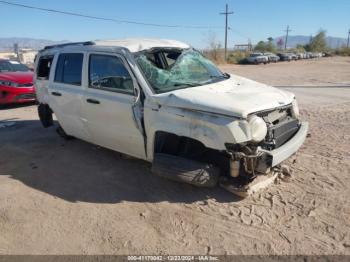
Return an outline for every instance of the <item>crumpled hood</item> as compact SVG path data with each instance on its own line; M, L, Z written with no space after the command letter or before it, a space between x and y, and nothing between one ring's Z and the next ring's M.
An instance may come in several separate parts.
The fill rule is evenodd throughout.
M0 72L0 80L5 80L14 82L22 84L29 83L33 83L33 72L29 72Z
M183 89L177 90L154 96L155 101L163 106L167 106L214 113L219 114L243 118L246 118L249 114L260 111L271 109L292 103L294 98L294 94L263 84L241 77L232 74L229 79L219 82L207 85Z

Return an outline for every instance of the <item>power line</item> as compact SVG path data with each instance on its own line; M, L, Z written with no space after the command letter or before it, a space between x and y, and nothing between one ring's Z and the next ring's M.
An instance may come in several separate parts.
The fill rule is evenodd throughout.
M13 6L42 11L67 15L81 17L91 19L107 21L119 23L132 24L146 26L160 27L173 28L177 28L198 29L204 29L219 28L216 26L208 26L186 25L177 25L163 24L151 23L135 21L130 20L118 19L110 18L95 16L79 13L77 13L65 11L54 9L45 8L34 6L27 5L0 0L0 3Z
M226 4L226 7L225 12L222 12L219 14L224 15L225 15L225 61L227 58L227 40L228 24L228 15L235 13L231 11L230 13L228 10L228 4Z
M291 30L290 31L289 26L288 24L286 31L285 29L286 34L285 43L285 48L284 48L286 51L287 45L289 32L293 30Z

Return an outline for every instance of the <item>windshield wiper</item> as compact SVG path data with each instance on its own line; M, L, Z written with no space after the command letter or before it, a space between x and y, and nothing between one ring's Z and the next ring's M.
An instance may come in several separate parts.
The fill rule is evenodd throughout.
M198 84L191 83L185 82L177 82L172 85L176 87L183 86L194 87L200 85Z
M225 73L226 74L220 75L210 75L210 78L213 79L222 79L222 78L226 79L230 78L230 75L229 75Z

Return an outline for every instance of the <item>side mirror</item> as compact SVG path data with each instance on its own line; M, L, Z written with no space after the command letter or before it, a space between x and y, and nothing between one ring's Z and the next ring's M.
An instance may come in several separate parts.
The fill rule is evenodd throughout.
M223 74L225 78L228 78L226 79L230 78L230 74L229 74L226 72L223 73Z

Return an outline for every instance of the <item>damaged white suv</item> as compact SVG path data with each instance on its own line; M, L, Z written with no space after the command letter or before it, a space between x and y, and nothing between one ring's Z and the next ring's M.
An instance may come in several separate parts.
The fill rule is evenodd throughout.
M223 73L199 52L184 43L170 40L135 39L95 41L48 46L39 52L35 62L35 85L39 103L38 110L41 121L45 128L54 124L53 113L59 122L58 132L65 137L75 137L123 153L152 162L152 171L161 176L199 186L215 186L218 182L237 191L242 190L258 177L268 177L272 169L296 152L303 143L307 134L308 123L299 121L299 109L293 94L234 75Z

